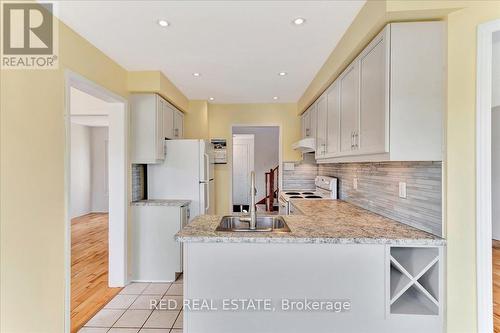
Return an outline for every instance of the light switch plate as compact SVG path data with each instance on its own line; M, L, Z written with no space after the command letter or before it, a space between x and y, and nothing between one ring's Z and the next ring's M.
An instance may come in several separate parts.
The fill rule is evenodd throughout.
M284 170L287 171L294 171L295 167L295 164L292 162L285 162L284 165Z
M407 186L406 182L399 182L399 197L402 198L406 199L407 197Z
M356 176L354 179L353 177L353 189L356 190L358 189L358 180Z

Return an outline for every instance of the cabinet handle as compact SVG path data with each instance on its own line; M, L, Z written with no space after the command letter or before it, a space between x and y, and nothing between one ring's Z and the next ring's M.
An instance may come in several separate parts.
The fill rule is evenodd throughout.
M310 136L309 135L310 129L308 128L306 128L306 137Z
M354 133L352 130L351 135L351 150L353 150L354 146Z
M174 131L174 136L177 137L178 137L179 130L176 128Z
M354 144L356 149L360 148L359 147L359 135L356 130L354 133Z

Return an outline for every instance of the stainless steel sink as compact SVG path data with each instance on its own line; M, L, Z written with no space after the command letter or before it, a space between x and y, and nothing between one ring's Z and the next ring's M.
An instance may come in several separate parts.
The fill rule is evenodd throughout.
M220 224L216 229L216 231L234 232L290 232L289 227L281 216L256 216L256 229L250 229L250 224L248 220L245 216L224 216L221 220Z

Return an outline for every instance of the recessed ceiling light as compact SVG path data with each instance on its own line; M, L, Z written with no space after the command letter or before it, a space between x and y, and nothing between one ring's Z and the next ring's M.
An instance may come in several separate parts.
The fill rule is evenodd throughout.
M307 21L304 18L298 17L294 19L293 19L292 23L295 25L301 25L305 23Z
M195 77L199 77L201 74L197 72L194 72L193 75Z
M163 19L159 19L158 22L158 24L162 27L167 27L169 26L169 22Z
M213 97L209 97L210 102L211 101L214 101L216 99Z
M277 96L275 96L274 95L273 100L277 100L280 98Z
M279 72L279 76L285 76L289 73L286 72Z

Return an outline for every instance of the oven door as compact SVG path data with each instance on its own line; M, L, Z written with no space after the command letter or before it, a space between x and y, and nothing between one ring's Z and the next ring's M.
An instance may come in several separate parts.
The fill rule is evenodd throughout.
M288 201L286 201L283 197L279 196L278 200L279 208L279 214L282 215L289 215L289 205Z

